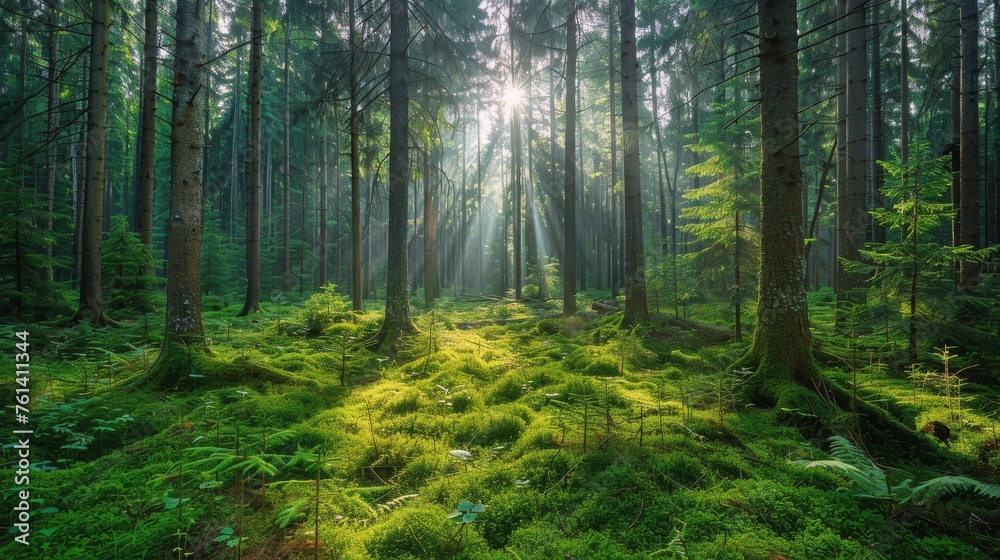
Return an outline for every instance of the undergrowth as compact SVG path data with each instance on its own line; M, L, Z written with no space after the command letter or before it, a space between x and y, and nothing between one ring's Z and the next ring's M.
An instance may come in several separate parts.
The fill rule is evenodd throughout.
M695 335L666 327L622 332L618 316L559 318L546 305L447 301L415 318L420 332L401 341L392 357L359 347L378 327L379 311L350 312L332 287L300 306L272 304L253 318L233 318L238 308L221 299L206 308L205 324L212 355L182 363L177 386L161 389L143 382L159 348L163 316L149 313L105 330L33 328L33 350L32 529L30 550L14 542L0 549L3 558L103 558L350 559L465 558L469 559L636 558L990 558L998 548L996 495L964 491L954 477L947 498L918 483L946 475L996 483L997 456L992 387L956 381L939 354L905 371L890 368L883 354L852 339L822 346L831 354L824 371L876 406L901 408L917 429L935 420L952 426L946 442L924 437L941 458L938 464L914 463L907 457L879 457L877 442L839 440L832 461L826 455L827 435L853 436L859 418L846 411L817 427L812 410L760 411L738 400L740 373L726 370L743 349L737 344L702 346ZM805 468L850 459L865 477L845 468ZM813 301L818 323L833 319L823 301ZM881 495L858 481L883 482L892 481ZM16 459L11 441L2 450L9 470ZM8 511L14 498L12 487L4 493ZM0 390L13 395L9 381Z

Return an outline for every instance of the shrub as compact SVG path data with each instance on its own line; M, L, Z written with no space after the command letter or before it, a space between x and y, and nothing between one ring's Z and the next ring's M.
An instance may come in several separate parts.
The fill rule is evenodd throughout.
M365 541L365 546L371 557L401 560L431 557L443 549L452 530L451 523L437 509L430 507L411 508L413 507L394 512L386 521L375 526L371 534Z
M589 376L602 377L610 377L617 376L620 370L619 365L616 360L606 356L599 356L585 368L584 373Z
M312 335L319 335L334 324L343 321L349 316L348 305L346 298L336 292L336 285L329 283L321 287L321 291L314 294L306 300L304 306L299 312L299 318Z
M485 416L475 414L463 416L455 425L454 438L456 444L463 445L476 444L487 445L495 443L516 441L525 428L525 421L511 414L502 413Z
M522 383L512 376L508 375L503 378L492 387L486 398L487 404L498 404L516 401L521 396L522 390Z

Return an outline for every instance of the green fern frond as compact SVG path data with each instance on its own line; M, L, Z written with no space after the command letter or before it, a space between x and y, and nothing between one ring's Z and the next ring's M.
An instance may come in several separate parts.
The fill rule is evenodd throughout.
M924 482L911 489L902 485L894 487L894 491L898 488L900 492L908 490L909 495L899 500L901 504L909 501L920 502L933 498L943 493L956 493L966 490L970 490L977 494L987 497L1000 498L1000 485L987 484L964 476L942 476Z

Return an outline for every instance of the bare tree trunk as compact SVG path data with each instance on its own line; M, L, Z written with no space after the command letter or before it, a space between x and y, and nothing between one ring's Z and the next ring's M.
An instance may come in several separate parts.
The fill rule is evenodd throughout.
M250 135L248 143L248 167L246 193L246 250L247 286L245 304L238 316L244 316L260 311L260 251L261 209L260 204L261 182L261 91L262 69L262 0L253 0L252 9L251 42L250 96L248 102L248 114L250 129Z
M408 0L390 0L390 65L389 86L390 110L389 201L386 306L384 321L375 339L379 345L389 340L390 344L401 335L411 332L414 328L410 319L409 302L407 253L406 249L407 189L409 174L408 141L408 88L407 84Z
M567 46L565 106L565 158L564 225L563 278L563 316L575 315L577 311L576 296L576 264L575 260L576 244L576 149L576 100L577 28L575 0L568 0L567 33Z
M93 0L92 11L89 78L87 144L86 164L87 179L82 220L80 288L79 306L75 316L67 323L73 325L82 322L90 322L96 325L105 325L106 319L103 314L101 264L101 250L106 172L107 105L109 76L108 57L110 26L110 8L108 0Z
M650 60L651 92L653 116L652 123L656 140L657 154L658 187L660 216L661 254L665 257L669 255L669 220L666 205L666 193L664 177L669 181L669 175L666 171L666 152L664 151L661 126L659 122L658 87L656 59L651 49ZM653 36L655 41L657 29L657 25L654 21L653 28Z
M795 0L758 0L760 48L761 150L761 262L756 327L751 349L739 365L756 367L756 373L747 381L746 390L751 400L774 404L780 396L782 383L792 380L813 389L822 381L812 357L803 265L803 235L801 221L802 174L799 161L798 82L797 51L797 17Z
M58 125L57 112L60 91L59 82L56 75L57 65L59 54L59 39L57 23L58 0L49 0L49 7L48 22L50 26L46 48L48 91L46 122L46 141L51 143L46 155L47 210L46 229L50 234L53 230L53 219L55 196L56 174L57 170L55 137ZM47 268L46 275L48 281L54 281L53 252L53 243L46 243Z
M438 198L438 186L435 181L438 146L437 138L431 138L431 147L424 153L423 170L423 221L424 231L423 242L424 294L425 304L429 307L433 306L434 302L438 295L438 270L437 266L438 258L437 246Z
M872 185L872 202L870 206L874 208L885 208L882 190L884 184L884 170L878 162L885 159L883 114L882 69L883 62L881 51L882 10L880 4L875 4L873 8L871 72L872 80L872 153L875 161L869 162L873 180ZM872 220L872 242L883 242L887 239L885 227L876 220Z
M868 230L867 197L867 102L866 89L868 72L866 58L865 0L848 0L846 23L848 29L846 37L846 132L846 180L838 199L838 272L839 282L837 287L838 299L856 301L864 297L852 292L862 288L865 280L860 274L848 272L844 267L843 260L856 261L861 260L860 252L864 247Z
M612 297L618 297L621 281L619 274L619 226L618 219L620 212L618 208L618 196L616 192L617 182L617 143L615 103L615 83L616 85L614 42L614 8L615 4L614 0L609 0L608 14L609 22L608 34L609 52L609 103L611 147L611 159L610 178L611 182L610 195L610 229L608 237L610 263L610 285Z
M283 146L283 213L282 222L283 256L282 290L286 292L291 291L291 276L290 272L291 262L290 247L291 229L290 206L291 196L290 157L291 153L290 144L290 109L289 105L290 91L290 69L289 60L290 26L290 8L286 4L285 23L284 62L284 75L283 80L284 92L283 115L283 133L284 137Z
M624 253L625 306L622 326L626 327L649 323L645 277L645 263L643 245L643 223L640 175L638 104L637 85L639 81L635 32L635 0L620 0L621 35L623 143L624 161L624 230L625 236Z
M351 170L351 224L352 258L351 275L352 309L359 312L362 308L361 269L361 214L359 125L358 102L358 79L355 52L358 48L357 40L355 2L350 0L350 70L350 148Z
M322 286L328 282L328 262L329 258L328 227L328 176L329 172L328 155L328 129L327 125L328 115L328 109L325 105L321 105L322 117L322 134L319 185L319 245L318 249L319 255L319 267L318 284Z
M158 9L157 0L146 0L145 13L144 57L142 84L141 145L138 176L137 203L137 211L135 229L142 243L152 248L153 222L153 199L155 176L155 155L158 48L157 34ZM151 275L153 270L146 270L144 274Z
M979 127L979 68L979 9L977 0L961 0L961 97L960 102L961 130L959 151L961 155L960 184L961 198L958 210L960 215L960 244L980 248L979 146L980 142ZM979 263L963 262L961 269L960 291L971 291L978 287L980 267Z
M201 0L177 0L176 16L177 24L175 54L173 68L175 73L172 103L171 138L171 164L170 217L168 221L169 250L167 266L167 290L165 332L163 348L155 368L161 372L163 385L174 385L187 370L180 360L189 361L191 350L206 351L201 316L200 267L202 222L201 194L202 188L201 164L203 135L200 127L205 91L203 87L205 51L205 42Z

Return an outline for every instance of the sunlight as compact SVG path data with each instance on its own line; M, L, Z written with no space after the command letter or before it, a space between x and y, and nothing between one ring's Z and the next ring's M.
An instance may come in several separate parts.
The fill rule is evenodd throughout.
M524 95L522 89L516 86L510 86L505 90L503 98L505 106L508 107L518 106L522 104Z

